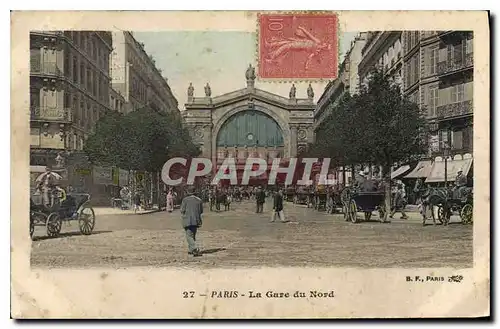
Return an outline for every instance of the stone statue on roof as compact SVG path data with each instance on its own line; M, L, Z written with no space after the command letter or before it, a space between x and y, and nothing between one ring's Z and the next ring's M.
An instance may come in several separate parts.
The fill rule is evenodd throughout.
M295 99L296 97L296 88L294 84L292 84L289 94L289 98L291 99Z
M309 84L307 91L308 98L313 99L314 97L314 92L311 84Z
M193 83L190 83L187 91L188 97L193 97L194 95L194 88L192 84Z
M210 97L211 95L211 88L208 82L205 87L205 93L206 97Z
M255 73L255 69L250 63L249 66L246 71L246 79L249 80L255 80L256 76Z

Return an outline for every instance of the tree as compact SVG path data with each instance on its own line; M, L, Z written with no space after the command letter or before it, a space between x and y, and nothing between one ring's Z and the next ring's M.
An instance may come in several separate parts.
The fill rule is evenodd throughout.
M320 158L330 158L332 163L341 166L346 166L355 163L357 160L353 151L359 143L357 140L355 132L356 127L352 124L353 118L353 112L351 109L353 101L352 97L347 92L339 98L338 102L330 105L330 112L317 129L316 134L315 143L310 147L309 155Z
M97 122L94 131L85 142L84 149L91 163L102 165L114 165L121 166L123 159L123 141L126 136L126 127L124 126L125 118L120 112L109 112ZM125 169L128 167L122 167Z
M94 133L89 136L84 149L92 163L117 167L129 170L141 170L152 172L159 172L167 160L172 157L179 156L190 157L198 155L200 151L192 141L179 116L172 113L157 112L145 107L124 115L111 111L98 122Z
M410 102L407 97L403 97L399 86L381 70L374 70L369 77L368 83L360 88L359 94L351 96L344 96L333 109L325 124L324 137L320 138L319 148L346 164L368 164L381 166L385 189L386 209L390 209L390 169L396 163L401 163L418 160L427 149L427 123L425 117L417 104ZM387 218L388 211L386 211L384 222Z

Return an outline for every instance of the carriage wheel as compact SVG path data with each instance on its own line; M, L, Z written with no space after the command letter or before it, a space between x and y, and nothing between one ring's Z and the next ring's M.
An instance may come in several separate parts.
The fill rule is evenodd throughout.
M349 217L351 221L351 222L355 223L358 221L357 218L357 206L354 200L352 200L349 205Z
M349 210L348 206L344 203L342 205L342 211L344 216L344 220L347 221L349 221L350 217L349 216Z
M443 224L444 222L443 220L445 219L444 212L444 208L441 204L439 207L438 205L438 218L437 218L440 223ZM432 212L432 213L434 217L434 209Z
M90 235L92 232L94 228L95 224L95 214L93 208L89 207L85 207L79 212L78 219L80 232L84 235Z
M372 213L372 212L365 211L364 213L364 217L365 221L369 221L371 219Z
M465 204L461 210L460 215L463 224L472 224L473 222L473 208L472 204Z
M59 234L61 230L62 225L62 221L58 213L51 213L47 218L46 223L47 235L50 237L57 237Z

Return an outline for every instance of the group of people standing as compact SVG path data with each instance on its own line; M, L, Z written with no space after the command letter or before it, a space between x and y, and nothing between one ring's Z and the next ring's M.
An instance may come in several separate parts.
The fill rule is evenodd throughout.
M188 254L198 258L202 253L196 244L196 236L199 229L203 225L204 207L204 203L202 199L196 195L196 189L192 186L187 189L186 195L182 200L180 209L181 217L181 223L184 230L188 246ZM275 223L277 216L282 223L288 222L287 221L284 214L283 199L283 193L280 188L273 196L273 209L271 221ZM266 192L262 187L259 187L255 193L256 209L256 213L263 213L264 205L267 197ZM171 189L167 195L167 210L172 209L173 192Z
M272 196L273 200L273 209L272 213L271 222L275 221L277 216L281 222L287 222L286 218L285 220L283 201L284 201L283 193L282 189L278 189ZM256 208L256 213L263 213L264 207L265 202L267 197L266 192L262 187L259 187L255 194Z

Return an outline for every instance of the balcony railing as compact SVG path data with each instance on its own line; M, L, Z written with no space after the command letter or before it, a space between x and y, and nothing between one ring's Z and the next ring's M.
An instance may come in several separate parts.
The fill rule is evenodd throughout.
M439 62L437 66L437 71L440 75L452 73L456 71L459 71L466 68L473 67L473 53L471 53L466 55L464 60L456 61L447 61Z
M30 120L40 120L57 121L72 122L72 108L54 108L34 107L30 107Z
M472 100L468 100L460 102L448 104L441 106L437 107L436 111L436 115L438 119L449 118L454 117L461 116L473 113L473 104Z
M42 63L40 58L36 57L32 57L30 63L30 73L35 74L41 74L58 76L62 76L63 74L62 70L58 67L56 63Z

